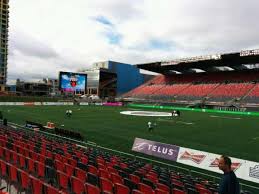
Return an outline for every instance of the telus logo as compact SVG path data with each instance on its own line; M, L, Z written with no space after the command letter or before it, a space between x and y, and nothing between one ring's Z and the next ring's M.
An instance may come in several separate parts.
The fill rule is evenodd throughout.
M133 149L137 149L139 151L145 149L147 149L144 151L150 151L158 153L161 153L167 155L171 155L169 156L173 155L176 150L172 149L169 149L165 147L159 146L154 145L146 143L147 142L143 142L141 143L137 143L133 148Z
M142 143L137 143L133 148L133 149L142 150L145 148L145 145L149 145L149 144L144 142Z
M174 154L175 150L173 149L169 149L165 147L153 145L149 145L148 148L148 150L152 150L153 152L160 153L171 156Z

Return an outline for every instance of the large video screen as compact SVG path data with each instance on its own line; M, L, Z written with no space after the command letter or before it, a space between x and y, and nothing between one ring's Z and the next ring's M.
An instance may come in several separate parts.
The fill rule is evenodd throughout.
M64 92L85 92L86 88L87 76L86 74L81 74L69 72L60 72L59 79L60 90Z

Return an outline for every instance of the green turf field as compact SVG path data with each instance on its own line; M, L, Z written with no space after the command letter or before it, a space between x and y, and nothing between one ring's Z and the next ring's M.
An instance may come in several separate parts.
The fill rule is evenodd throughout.
M37 106L32 107L16 106L1 106L0 110L8 120L20 124L24 124L26 119L44 124L48 121L52 121L59 127L64 124L64 128L76 130L81 132L85 136L87 140L92 141L102 146L130 153L134 138L137 137L181 146L220 154L226 154L235 157L259 162L259 157L258 153L259 147L259 117L250 116L215 114L192 112L188 111L182 112L181 118L147 117L120 115L120 111L125 110L132 110L131 108L121 107L82 106ZM147 121L156 122L156 126L153 133L148 133L147 125ZM74 112L71 118L66 118L65 113L66 109L70 109Z

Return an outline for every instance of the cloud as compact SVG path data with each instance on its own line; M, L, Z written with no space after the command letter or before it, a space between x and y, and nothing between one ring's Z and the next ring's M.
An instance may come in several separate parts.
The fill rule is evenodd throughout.
M10 37L12 37L10 40L10 49L12 53L12 55L17 52L21 53L21 54L29 56L33 56L41 58L47 58L45 59L58 57L58 55L55 50L48 45L41 41L36 39L32 36L29 36L29 35L22 32L16 31L18 32L12 32L10 33Z
M167 50L168 50L173 46L169 43L171 42L165 42L158 39L152 39L151 41L150 39L149 45L150 43L149 47L152 49Z
M66 80L70 80L69 79L67 75L62 75L62 79Z
M119 44L122 38L122 37L119 33L111 31L107 31L109 32L105 32L104 34L107 38L108 39L110 44Z
M88 7L90 7L90 13L94 15L99 14L108 18L116 24L120 23L124 23L126 20L130 20L136 18L142 18L144 13L142 9L143 9L143 5L144 1L142 0L123 0L125 1L113 0L105 1L101 0L98 0L94 1L89 1Z
M230 0L226 1L220 0L196 0L194 4L188 0L163 0L159 1L153 0L127 0L123 1L115 0L104 1L100 0L91 1L79 0L75 4L70 0L28 0L24 1L12 0L10 6L9 45L8 72L8 80L18 77L23 79L49 77L58 77L58 71L77 71L78 69L89 68L93 62L108 60L113 60L133 64L200 55L239 51L245 49L259 48L258 36L259 32L259 23L257 22L259 1L255 0Z
M113 25L108 19L103 16L97 16L93 19L96 21L104 25L113 26Z

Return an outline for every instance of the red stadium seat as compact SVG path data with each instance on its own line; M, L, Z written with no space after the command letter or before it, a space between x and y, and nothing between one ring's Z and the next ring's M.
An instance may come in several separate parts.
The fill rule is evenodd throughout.
M118 171L115 169L111 167L108 167L108 171L111 173L116 174L118 174Z
M69 189L68 188L69 180L69 176L66 174L60 171L57 171L57 176L59 187L65 190Z
M4 148L0 146L0 158L2 158L3 160L4 156Z
M18 173L20 177L20 182L19 191L21 192L25 191L29 191L30 189L30 183L31 185L30 180L30 178L28 173L22 170L19 170Z
M166 185L159 183L157 183L157 188L159 189L170 193L170 188Z
M7 163L4 161L0 159L0 176L1 182L2 184L2 179L4 179L7 183L7 188L8 190L9 180L7 168Z
M24 156L20 154L18 154L18 156L19 164L20 168L25 169L26 167L26 160Z
M5 158L4 156L5 161L10 162L11 162L11 151L6 148L4 148Z
M9 189L13 184L15 186L18 191L18 183L19 185L18 178L18 168L15 166L11 164L7 164L7 170L8 168L10 172L9 177L9 187L10 185Z
M85 186L85 190L87 194L100 194L101 193L100 189L96 186L92 185L88 183L86 183Z
M45 177L45 164L40 162L35 162L36 167L37 171L37 172L38 177L42 177L41 178Z
M65 171L68 176L70 176L74 175L74 166L73 166L69 164L65 164Z
M135 188L132 192L132 194L145 194L145 193L138 190L135 190Z
M123 184L123 180L122 177L116 174L112 173L111 175L111 179L114 184L116 183Z
M65 170L65 166L63 162L56 160L55 159L54 163L57 170L63 172Z
M199 194L213 194L211 191L205 188L197 188L197 189L199 192Z
M56 188L50 185L45 183L44 185L46 189L46 194L59 194L60 193L59 189Z
M108 171L103 169L99 169L99 177L106 178L106 179L110 179L111 176L110 175Z
M113 190L113 186L112 182L107 179L101 177L100 180L100 186L103 192L106 191L107 192L111 192L112 194Z
M28 172L34 174L36 173L35 168L35 161L33 159L29 158L27 158L28 164Z
M84 170L77 168L75 168L75 176L84 182L87 180L87 174Z
M18 162L18 154L16 152L12 151L11 153L12 163L16 165Z
M117 183L114 184L115 194L130 194L130 190L127 186Z
M33 194L43 194L43 188L44 182L41 180L32 176L29 178L31 179L32 193Z
M153 191L152 187L149 186L142 183L139 183L138 186L139 186L139 190L145 194L155 194L154 189Z
M84 191L84 182L83 182L79 179L75 177L72 176L71 179L72 192L76 194L82 194Z
M134 181L133 182L137 184L140 183L140 178L138 176L131 174L129 176L130 180Z
M166 191L156 188L155 190L155 194L170 194L170 192Z
M88 165L88 172L89 172L93 174L98 175L98 171L96 167L91 165Z
M84 156L85 157L81 157L81 161L83 164L87 164L88 162L88 158Z
M185 194L187 193L182 190L177 189L173 188L175 189L172 189L172 194Z

